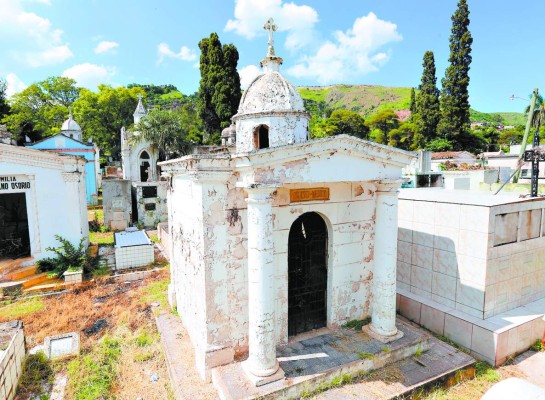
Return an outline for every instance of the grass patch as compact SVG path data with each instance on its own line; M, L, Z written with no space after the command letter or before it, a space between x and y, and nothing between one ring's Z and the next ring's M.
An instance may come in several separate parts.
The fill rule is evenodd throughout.
M169 277L161 280L155 281L148 285L144 287L140 291L140 296L139 301L148 305L152 303L157 302L162 306L160 307L167 309L168 307L168 297L167 290L168 292Z
M160 242L158 236L159 235L149 235L149 240L150 238L151 242L155 243L159 243Z
M24 363L23 372L18 386L17 393L20 398L28 398L31 396L36 399L49 398L48 393L53 383L54 373L51 362L43 352L39 352L33 355L28 355Z
M352 320L347 322L347 323L341 326L344 328L353 329L357 331L361 331L362 327L369 324L371 321L371 317L367 317L361 320Z
M89 238L91 243L96 243L100 245L109 245L113 246L114 242L114 233L112 232L89 232Z
M42 310L44 306L43 301L41 297L35 297L25 300L21 300L0 308L0 313L4 317L8 319L19 319L19 318Z
M476 366L476 378L483 379L488 382L494 383L500 381L502 377L500 373L493 367L487 363L483 361L478 361L475 366Z
M420 345L418 345L416 350L414 354L414 356L418 358L419 357L423 354L421 353L423 353L421 348Z
M157 340L151 333L147 332L141 332L134 340L135 344L139 347L146 347L156 342L157 342Z
M69 382L68 389L72 396L76 400L92 400L100 398L111 398L110 393L112 386L117 375L117 366L119 357L121 353L120 339L106 335L100 341L90 352L69 362L67 369Z
M337 376L328 382L324 382L318 385L315 390L309 391L303 391L301 398L305 399L306 398L310 398L318 394L328 390L348 384L352 383L353 379L353 376L348 374L343 374Z
M359 358L363 360L364 359L374 359L374 355L371 353L363 352L359 352L358 354Z
M382 352L387 353L391 351L392 350L388 347L384 347L380 350L382 350Z

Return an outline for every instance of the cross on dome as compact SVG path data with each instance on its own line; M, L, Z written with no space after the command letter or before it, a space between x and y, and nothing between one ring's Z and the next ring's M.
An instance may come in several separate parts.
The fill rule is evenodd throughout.
M278 27L274 22L273 18L269 18L263 27L267 32L268 34L268 50L267 57L274 56L275 57L273 32L275 32L278 28Z

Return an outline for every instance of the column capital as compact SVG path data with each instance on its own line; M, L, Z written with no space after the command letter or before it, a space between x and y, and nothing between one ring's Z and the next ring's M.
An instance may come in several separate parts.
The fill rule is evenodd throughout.
M382 194L396 194L402 183L403 183L409 180L410 179L405 179L401 178L403 179L386 179L374 182L377 188L376 192Z
M248 198L245 200L249 203L265 203L273 201L273 196L278 188L278 185L267 185L255 184L257 185L246 186L242 188L248 193Z

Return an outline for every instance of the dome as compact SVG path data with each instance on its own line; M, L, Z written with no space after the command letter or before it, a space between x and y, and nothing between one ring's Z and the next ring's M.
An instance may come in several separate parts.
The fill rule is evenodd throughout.
M241 100L238 111L238 115L244 114L265 113L279 111L298 111L305 112L304 103L299 93L295 87L277 71L271 71L269 70L259 76L252 82L244 93Z
M79 125L73 118L72 114L70 113L68 119L63 122L61 130L64 131L70 131L72 132L77 131L81 131L81 127Z

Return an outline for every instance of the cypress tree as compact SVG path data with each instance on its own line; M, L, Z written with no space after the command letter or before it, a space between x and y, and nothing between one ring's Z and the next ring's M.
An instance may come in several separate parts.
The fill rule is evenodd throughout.
M415 113L416 111L416 106L415 91L413 87L411 87L410 99L410 103L409 108L411 112L411 115Z
M222 46L217 33L212 33L209 38L204 38L198 43L201 51L200 64L201 79L198 94L198 113L203 123L205 141L210 144L215 144L219 142L221 129L231 124L230 119L237 111L241 96L240 79L237 70L237 66L239 55L235 46L231 44Z
M420 116L416 124L418 133L421 134L426 142L433 140L437 135L437 127L440 118L439 91L436 86L436 70L433 51L426 51L423 58L423 72L419 89L420 91L416 97L416 111Z
M441 117L438 130L441 137L457 141L456 137L459 136L463 137L469 135L470 123L470 119L468 85L470 80L469 75L470 64L472 60L471 53L471 47L473 40L469 28L470 19L468 6L466 0L459 0L458 7L452 17L452 33L450 37L450 55L449 60L450 64L446 71L445 76L442 80L442 88L440 100L441 108Z

